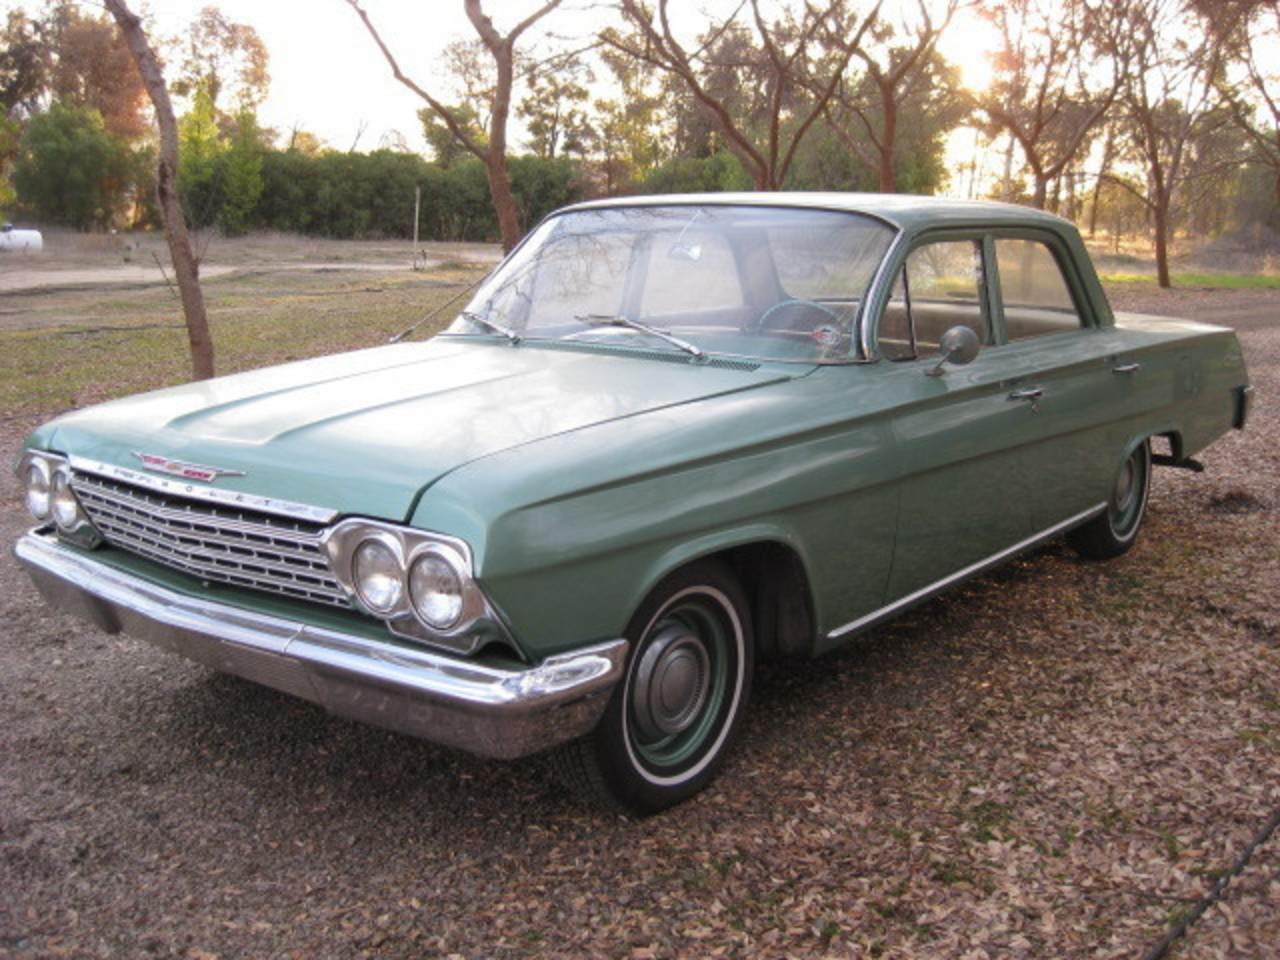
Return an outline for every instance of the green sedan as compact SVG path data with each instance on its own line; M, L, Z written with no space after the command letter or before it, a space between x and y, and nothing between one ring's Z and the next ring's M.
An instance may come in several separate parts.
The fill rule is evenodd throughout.
M758 658L819 655L913 605L1049 539L1062 536L1085 557L1112 559L1130 548L1141 527L1153 465L1199 469L1196 453L1247 418L1250 390L1239 344L1230 330L1181 320L1112 315L1076 229L1061 219L1021 207L934 199L844 194L758 194L633 198L576 205L550 216L490 275L444 334L151 393L68 414L33 433L17 466L36 525L14 550L48 599L110 631L127 631L194 659L321 704L332 712L498 759L553 749L569 782L645 814L697 793L715 776L742 723Z

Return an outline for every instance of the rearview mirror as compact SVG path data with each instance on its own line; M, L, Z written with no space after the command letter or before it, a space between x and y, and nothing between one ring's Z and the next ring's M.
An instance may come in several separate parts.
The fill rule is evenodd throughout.
M693 244L680 242L672 246L668 252L670 258L692 262L696 262L700 261L702 253L702 248L700 244Z
M958 325L950 328L942 335L939 346L941 357L937 365L926 373L930 376L941 376L944 372L944 365L948 363L961 366L971 363L977 356L982 345L976 333L968 326Z

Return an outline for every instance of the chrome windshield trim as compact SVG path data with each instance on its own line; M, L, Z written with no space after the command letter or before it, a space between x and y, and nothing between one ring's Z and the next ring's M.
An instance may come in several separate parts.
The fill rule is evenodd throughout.
M862 362L873 362L879 359L872 337L872 310L878 308L882 311L892 293L892 287L896 274L889 274L886 287L885 277L897 255L899 248L907 243L906 234L895 224L896 234L883 256L863 298L859 314L855 319L858 326L858 341Z
M222 506L242 508L275 515L321 523L331 522L339 514L335 510L223 489L209 487L185 480L170 478L101 462L73 454L70 458L72 469L143 487L160 493L213 503Z
M317 703L332 713L485 756L508 759L532 753L585 734L596 725L623 670L628 642L620 638L550 656L535 666L502 668L232 606L164 587L63 545L47 532L32 530L17 542L13 552L47 600L62 610L76 614L110 633L124 632L207 665Z
M922 588L888 605L829 632L826 638L836 640L867 628L935 595L964 580L999 564L1043 542L1053 538L1105 512L1109 506L1104 501L1060 523L995 554L976 562L949 576Z

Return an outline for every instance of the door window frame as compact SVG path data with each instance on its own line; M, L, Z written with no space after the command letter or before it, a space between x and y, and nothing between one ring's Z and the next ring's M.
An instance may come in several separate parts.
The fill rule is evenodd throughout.
M1026 240L1040 243L1049 251L1059 270L1079 320L1079 329L1044 335L1049 338L1102 328L1101 319L1090 297L1086 295L1086 285L1064 239L1055 232L1031 226L1010 225L974 228L944 228L924 231L898 250L891 250L892 268L884 273L886 279L873 304L874 325L869 327L864 347L873 363L884 359L897 364L913 360L936 361L937 356L920 354L889 360L879 348L880 326L907 261L915 250L938 242L967 241L975 243L980 251L980 286L981 306L986 313L990 339L983 349L995 349L1014 343L1027 343L1045 338L1037 337L1011 341L1008 337L1004 313L1004 305L995 245L996 240Z

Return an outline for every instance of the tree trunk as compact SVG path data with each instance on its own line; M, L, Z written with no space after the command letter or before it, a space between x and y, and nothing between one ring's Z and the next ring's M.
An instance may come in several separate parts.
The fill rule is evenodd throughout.
M1012 178L1013 158L1015 147L1015 139L1010 133L1004 159L1004 166L1001 191L1001 201L1006 202L1011 202L1013 198L1012 193Z
M142 27L139 17L130 10L124 0L105 0L106 5L116 21L134 58L154 106L160 137L157 190L164 226L164 231L180 293L187 328L195 380L208 379L214 375L214 349L198 274L198 266L181 208L177 184L178 158L178 137L176 121L161 68Z
M516 246L522 235L518 208L511 184L505 154L490 149L485 158L486 170L491 197L499 225L503 252L508 253Z
M1034 181L1033 206L1039 210L1046 210L1048 191L1048 178L1039 170L1033 171Z
M465 0L466 12L482 42L493 57L497 76L492 99L488 147L478 155L485 165L491 198L498 221L504 253L509 253L518 243L522 235L517 205L512 189L507 158L507 131L514 81L514 35L506 37L500 35L478 0Z
M884 96L884 113L881 142L879 146L879 191L885 193L897 193L893 161L896 140L897 116L897 105L891 92Z
M1088 233L1091 240L1096 236L1099 216L1099 207L1101 196L1102 186L1109 171L1113 155L1114 139L1114 128L1108 127L1099 169L1092 193ZM1280 190L1280 182L1277 189Z
M1152 211L1153 215L1155 238L1155 248L1158 286L1167 289L1171 287L1168 245L1168 219L1170 200L1165 191L1158 191Z

